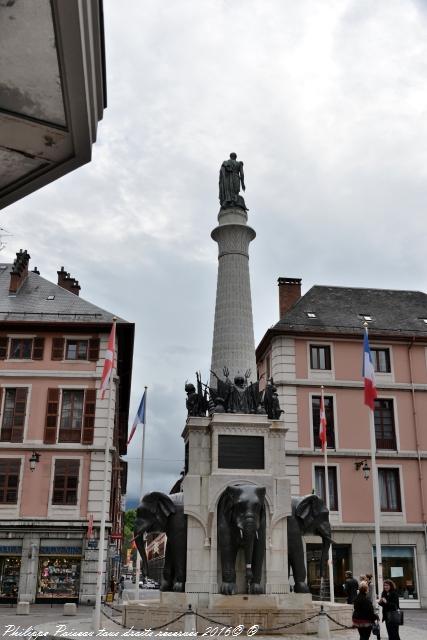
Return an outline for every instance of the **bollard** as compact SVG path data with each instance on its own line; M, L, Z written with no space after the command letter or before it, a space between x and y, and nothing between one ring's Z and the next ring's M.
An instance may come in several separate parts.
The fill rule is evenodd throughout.
M64 603L64 607L63 614L65 616L73 616L77 615L77 610L76 603L72 602L74 603Z
M184 628L184 632L195 632L196 630L196 618L191 604L189 604L188 607L184 620L185 621Z
M19 601L17 604L16 614L19 615L29 615L30 611L30 603L27 601Z
M324 606L322 604L319 615L318 632L318 638L321 640L330 640L331 636L330 633L329 620L324 610Z

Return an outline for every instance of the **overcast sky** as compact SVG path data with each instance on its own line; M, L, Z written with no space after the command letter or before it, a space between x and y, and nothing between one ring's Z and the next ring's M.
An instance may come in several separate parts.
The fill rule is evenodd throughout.
M316 284L427 290L427 3L418 0L165 0L104 0L108 102L91 163L3 210L0 224L12 233L1 259L12 261L17 250L27 248L43 276L56 282L56 269L62 265L80 281L82 297L137 324L130 419L131 423L145 385L149 386L144 490L169 490L183 466L184 450L181 434L186 418L184 384L199 368L206 380L210 363L217 267L217 245L209 238L219 209L217 188L220 163L234 150L244 162L250 223L258 234L251 246L250 261L256 344L278 317L278 276L303 277L303 291ZM128 499L134 500L138 494L141 433L137 433L129 449Z

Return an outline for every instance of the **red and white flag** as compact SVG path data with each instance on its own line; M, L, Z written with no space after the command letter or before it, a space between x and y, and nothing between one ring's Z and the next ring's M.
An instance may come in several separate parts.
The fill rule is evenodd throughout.
M325 452L327 445L327 423L324 402L323 387L322 389L320 403L320 423L319 436L321 443L322 451Z
M93 538L93 514L89 514L88 517L88 525L87 538L89 539Z
M101 393L101 399L104 399L105 391L109 384L113 367L114 362L115 346L115 340L116 324L114 321L112 327L110 334L106 351L100 389Z

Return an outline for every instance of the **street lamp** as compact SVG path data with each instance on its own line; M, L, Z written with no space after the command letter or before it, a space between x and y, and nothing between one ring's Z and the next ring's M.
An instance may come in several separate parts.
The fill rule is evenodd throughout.
M366 459L353 463L355 464L355 469L358 471L361 467L362 469L365 480L368 480L370 476L370 470L371 470Z
M36 465L39 461L40 457L41 454L35 451L33 451L31 456L29 460L29 463L31 472L35 471Z

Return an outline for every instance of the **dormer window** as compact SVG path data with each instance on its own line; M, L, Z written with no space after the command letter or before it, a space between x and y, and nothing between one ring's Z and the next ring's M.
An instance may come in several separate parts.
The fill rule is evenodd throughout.
M359 317L363 320L367 322L369 322L373 321L373 317L369 314L360 314Z
M313 318L317 318L317 316L315 312L309 311L310 312L306 312L307 317L313 319Z

